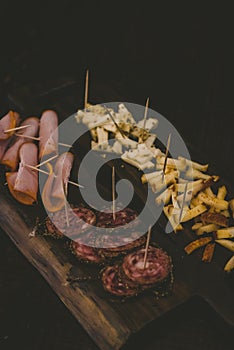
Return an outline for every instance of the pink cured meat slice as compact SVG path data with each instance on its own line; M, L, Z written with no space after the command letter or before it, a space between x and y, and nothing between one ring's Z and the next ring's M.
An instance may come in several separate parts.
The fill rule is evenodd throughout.
M56 112L52 110L48 110L43 112L40 121L40 128L39 135L40 139L39 144L39 158L52 156L57 154L58 152L58 117Z
M25 164L31 165L32 166L36 166L38 163L38 149L36 145L32 143L26 143L21 146L21 147L19 151L20 162L16 180L15 183L14 190L27 194L33 197L36 201L37 197L38 187L38 173L24 165Z
M102 272L102 276L101 277L104 289L110 293L117 296L122 297L132 296L137 294L138 290L134 288L132 288L128 286L119 279L119 268L118 264L113 266L109 266L105 268Z
M152 285L161 282L167 278L171 272L172 268L171 258L160 248L150 246L148 250L146 265L144 269L144 264L145 248L136 251L131 253L124 257L122 269L127 278L131 281L139 285Z
M11 146L5 153L3 157L1 162L7 166L11 171L15 171L16 170L19 163L19 150L22 145L26 142L31 142L33 141L28 138L20 137L15 139L15 141ZM37 136L39 127L39 119L35 117L30 117L26 119L25 119L23 123L22 122L21 126L28 125L30 126L22 130L24 131L21 131L21 135L35 137Z

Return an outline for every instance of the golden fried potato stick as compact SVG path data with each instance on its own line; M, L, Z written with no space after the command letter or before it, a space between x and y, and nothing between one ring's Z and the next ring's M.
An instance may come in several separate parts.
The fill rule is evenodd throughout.
M212 238L210 237L203 237L201 238L200 238L196 240L189 243L184 249L187 254L190 254L195 250L203 246L204 246L212 241Z

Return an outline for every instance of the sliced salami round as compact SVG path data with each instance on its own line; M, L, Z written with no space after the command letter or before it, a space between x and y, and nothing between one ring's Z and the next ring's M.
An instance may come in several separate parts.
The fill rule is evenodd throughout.
M134 228L137 224L138 226L138 222L133 220L135 220L139 214L130 208L125 208L125 209L117 211L115 214L115 219L114 221L112 212L108 212L102 211L104 212L98 212L97 217L97 224L95 224L99 227L106 228L114 228L119 226L123 226L133 221L134 221Z
M92 210L82 207L76 207L68 211L68 215L69 227L67 224L67 218L65 208L57 212L49 214L51 216L46 218L46 227L49 235L59 238L63 238L61 237L66 236L69 238L74 239L89 228L89 225L95 225L96 221L96 216Z
M81 235L76 240L72 240L70 244L70 247L72 252L78 259L82 261L95 263L98 264L104 261L104 257L99 254L99 250L93 247L95 238L95 234L91 231L87 231Z
M115 257L121 254L125 254L130 251L134 249L138 248L145 244L146 239L146 235L140 236L142 235L138 232L135 231L131 232L124 232L118 233L110 232L109 234L105 234L97 235L95 245L99 247L105 247L100 249L103 256L108 257L110 258Z
M109 266L104 269L101 274L101 277L103 285L105 290L112 294L120 297L124 297L137 295L138 291L136 288L131 288L120 280L118 274L119 270L119 266L117 265L113 265L115 266Z
M125 256L123 260L122 269L123 274L131 283L131 285L141 285L143 289L149 287L167 280L171 273L172 269L172 263L171 259L166 252L165 252L160 248L149 246L148 251L145 268L144 269L144 264L145 248L135 251Z

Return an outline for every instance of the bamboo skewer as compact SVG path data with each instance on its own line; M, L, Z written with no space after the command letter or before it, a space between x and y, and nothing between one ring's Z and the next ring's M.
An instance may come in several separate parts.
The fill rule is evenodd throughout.
M151 234L151 226L149 226L147 237L147 240L145 250L144 261L143 265L143 269L145 269L146 265L147 258L149 245Z
M23 125L25 126L21 126L9 129L5 130L4 133L6 133L18 130L24 129L31 126L32 125Z
M146 101L145 109L143 123L143 130L145 130L145 128L147 116L149 103L149 96Z
M164 163L163 170L163 176L164 178L167 162L167 160L169 152L170 145L171 139L171 132L168 137L167 144L167 146L166 150Z
M112 170L112 209L113 219L115 222L116 217L115 210L115 168L113 165Z
M86 109L88 105L88 97L89 81L89 71L87 68L86 73L85 84L85 88L84 103L84 109Z

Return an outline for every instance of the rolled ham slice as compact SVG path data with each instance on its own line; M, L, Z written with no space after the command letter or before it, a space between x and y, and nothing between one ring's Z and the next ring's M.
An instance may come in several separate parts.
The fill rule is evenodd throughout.
M36 145L30 142L31 143L26 143L22 145L19 151L20 163L18 172L6 173L6 177L9 189L13 197L18 201L22 203L27 205L31 205L37 200L38 184L38 172L24 165L27 164L32 166L36 166L38 162L38 149Z
M42 194L42 199L45 207L48 211L52 212L56 212L63 208L65 204L66 197L64 192L64 188L68 182L74 158L73 154L69 152L66 152L61 155L58 158L53 169L50 163L47 164L50 174L44 186Z
M58 153L58 117L55 111L49 110L48 110L44 112L43 113L40 120L40 128L39 135L40 139L39 144L39 160L43 157L47 157L55 155Z
M1 163L7 166L11 171L15 171L16 170L19 163L19 150L22 145L23 144L27 142L28 143L32 143L32 140L31 140L25 136L35 137L37 136L39 127L39 119L35 117L29 117L22 122L21 126L28 125L30 126L28 128L22 129L20 133L26 137L15 138L17 139L15 141L5 153L1 161Z
M5 134L4 133L4 138L5 137L5 135L9 137L7 138L5 138L0 139L0 163L8 147L13 139L12 133L15 131L12 131L12 132ZM7 115L8 116L10 114L14 114L14 120L15 118L13 125L12 123L12 127L17 127L19 123L20 118L18 113L10 111ZM1 133L1 125L0 127L0 135ZM4 119L1 119L0 123L1 121ZM8 130L4 128L6 127L3 128L6 130ZM5 118L6 116L5 117L2 117Z
M13 135L14 131L13 131L6 133L5 132L6 130L11 129L16 127L19 119L19 115L18 113L13 111L9 111L0 121L0 140L4 140L8 139Z

